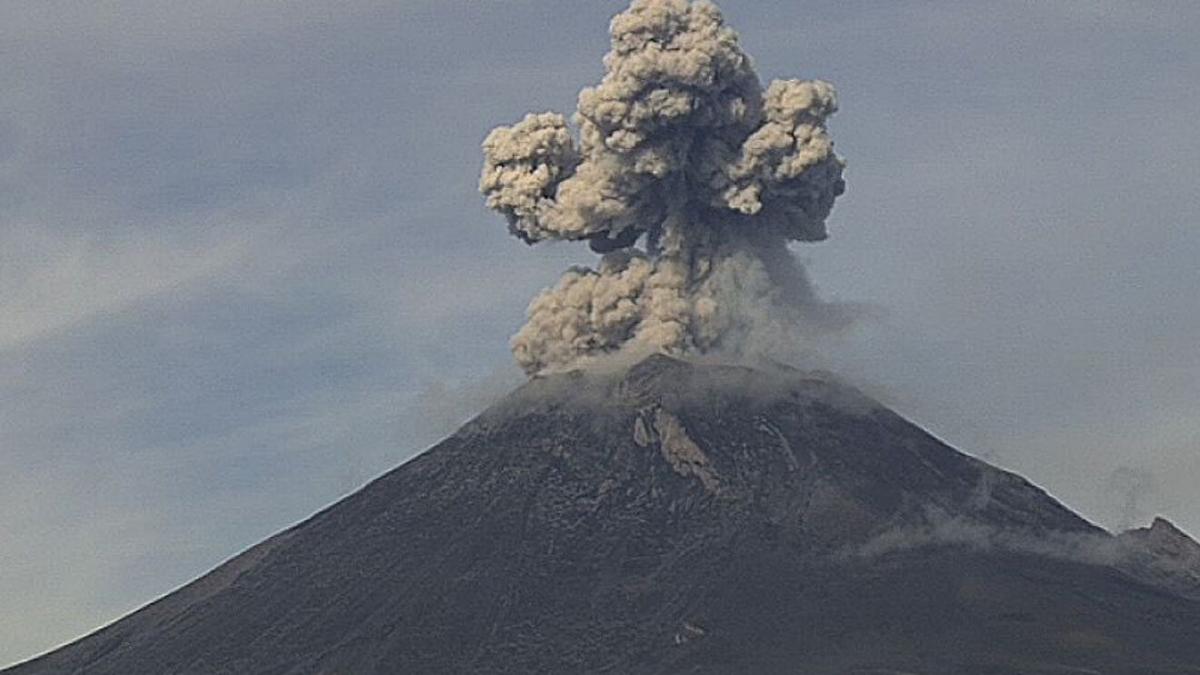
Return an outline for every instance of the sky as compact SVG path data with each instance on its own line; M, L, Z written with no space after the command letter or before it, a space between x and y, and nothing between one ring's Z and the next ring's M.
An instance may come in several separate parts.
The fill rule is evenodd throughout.
M529 111L572 111L579 87L599 80L608 19L623 2L448 1L247 3L233 0L64 2L0 3L0 368L0 667L80 636L172 590L415 455L522 380L506 346L530 298L570 264L592 262L580 245L526 246L510 237L476 192L483 136ZM823 358L825 364L956 447L1026 476L1087 517L1109 529L1141 525L1158 513L1200 535L1200 230L1200 131L1200 5L1190 2L967 3L726 0L721 5L764 78L822 78L838 86L841 109L829 124L849 185L829 221L829 241L795 247L825 298L873 307Z

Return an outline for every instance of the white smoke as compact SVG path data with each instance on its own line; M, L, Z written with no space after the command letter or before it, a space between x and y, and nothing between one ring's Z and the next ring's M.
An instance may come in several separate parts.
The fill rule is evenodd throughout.
M833 86L821 81L776 81L764 90L737 38L713 3L682 0L637 0L611 23L612 44L601 83L580 92L574 134L563 116L555 113L531 114L514 126L495 129L484 142L485 161L480 184L489 206L506 216L512 233L530 244L545 240L586 240L602 258L596 269L574 268L530 304L527 323L512 340L515 359L529 373L572 366L598 356L628 350L678 354L720 352L737 356L770 354L780 344L790 348L837 316L818 300L805 274L786 248L789 241L818 241L826 238L825 220L843 189L843 161L835 155L824 122L837 108Z

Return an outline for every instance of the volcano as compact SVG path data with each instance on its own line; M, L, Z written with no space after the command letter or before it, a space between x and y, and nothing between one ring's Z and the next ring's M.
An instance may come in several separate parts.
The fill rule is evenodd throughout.
M1026 480L957 451L832 376L789 369L696 364L656 355L630 368L604 373L578 371L534 378L437 445L306 521L255 546L207 575L73 644L5 671L6 675L221 673L1200 673L1200 546L1164 520L1117 538L1092 525Z

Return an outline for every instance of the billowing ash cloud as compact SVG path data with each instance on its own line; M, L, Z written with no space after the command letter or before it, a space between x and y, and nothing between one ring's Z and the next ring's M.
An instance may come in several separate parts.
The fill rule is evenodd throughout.
M741 356L772 352L772 345L793 345L829 319L830 308L817 301L806 276L786 248L789 241L820 241L827 236L825 220L843 187L843 161L835 155L824 122L837 108L833 86L821 81L774 81L764 90L746 54L714 4L682 0L637 0L611 23L612 45L601 84L581 91L573 129L561 114L530 114L513 126L495 129L484 142L485 161L480 186L489 206L506 216L511 232L529 244L547 240L586 240L602 257L597 268L575 268L530 304L527 323L512 340L515 358L528 373L571 366L603 354L629 349L677 354L720 352Z

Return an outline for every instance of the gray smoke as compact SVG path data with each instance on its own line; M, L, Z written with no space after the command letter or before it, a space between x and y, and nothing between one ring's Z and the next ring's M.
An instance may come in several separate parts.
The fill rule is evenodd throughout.
M489 206L506 216L511 233L530 244L547 240L586 240L602 258L596 268L574 268L530 303L527 323L512 340L515 359L529 374L573 366L614 352L720 353L741 357L795 351L795 344L841 320L837 312L818 300L807 277L786 247L790 241L818 241L827 237L825 220L843 189L843 162L835 153L824 122L837 108L833 86L821 81L774 81L764 90L747 55L713 3L682 0L637 0L611 23L612 43L601 84L581 91L573 131L562 114L530 114L517 124L492 130L483 144L485 159L480 185Z

